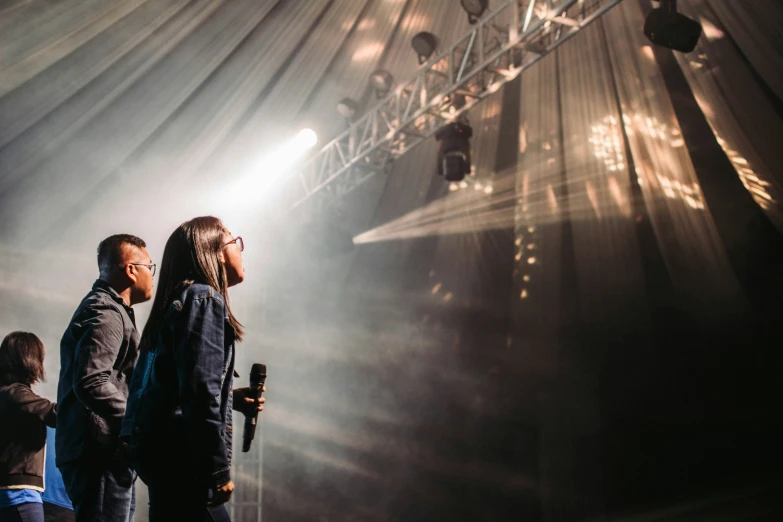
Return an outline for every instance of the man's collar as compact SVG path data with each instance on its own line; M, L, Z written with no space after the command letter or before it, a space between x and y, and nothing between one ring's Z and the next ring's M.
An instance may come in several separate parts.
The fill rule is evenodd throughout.
M101 279L97 279L93 286L93 290L103 290L110 294L113 299L124 306L127 310L132 308L126 304L124 300L116 290L107 282Z

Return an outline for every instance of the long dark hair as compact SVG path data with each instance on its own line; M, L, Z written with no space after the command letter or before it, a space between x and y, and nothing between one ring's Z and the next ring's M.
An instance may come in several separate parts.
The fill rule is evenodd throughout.
M17 383L31 385L44 379L44 358L45 354L43 342L33 333L21 331L14 331L7 335L0 345L0 385L5 385Z
M166 312L174 300L178 298L186 288L196 282L208 285L220 293L225 301L230 323L236 331L236 339L242 341L243 327L234 316L229 305L228 291L228 281L226 271L218 256L223 246L223 236L227 229L217 217L208 216L195 218L180 225L169 237L164 250L157 290L150 315L142 334L141 349L148 350L154 343Z

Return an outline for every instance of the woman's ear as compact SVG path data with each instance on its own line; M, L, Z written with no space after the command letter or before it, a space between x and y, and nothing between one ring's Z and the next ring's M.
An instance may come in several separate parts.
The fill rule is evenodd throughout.
M224 253L224 249L221 249L218 253L218 257L221 264L225 264L226 262L225 254Z

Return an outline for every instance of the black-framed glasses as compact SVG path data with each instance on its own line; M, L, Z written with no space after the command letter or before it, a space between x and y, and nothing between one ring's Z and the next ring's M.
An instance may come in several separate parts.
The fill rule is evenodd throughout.
M134 263L128 263L128 265L138 266L142 266L147 267L150 271L152 276L154 276L156 272L156 264L154 263L150 264Z
M228 242L223 245L224 247L230 244L235 243L238 247L240 251L240 252L244 251L244 244L243 240L241 236L236 236L233 240Z

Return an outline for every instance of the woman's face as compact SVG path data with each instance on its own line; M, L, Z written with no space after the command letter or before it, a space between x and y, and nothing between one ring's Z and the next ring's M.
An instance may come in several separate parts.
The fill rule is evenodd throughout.
M221 260L224 264L226 270L228 287L233 286L243 282L245 277L240 246L233 236L229 231L225 231L223 235L223 247L221 251Z

